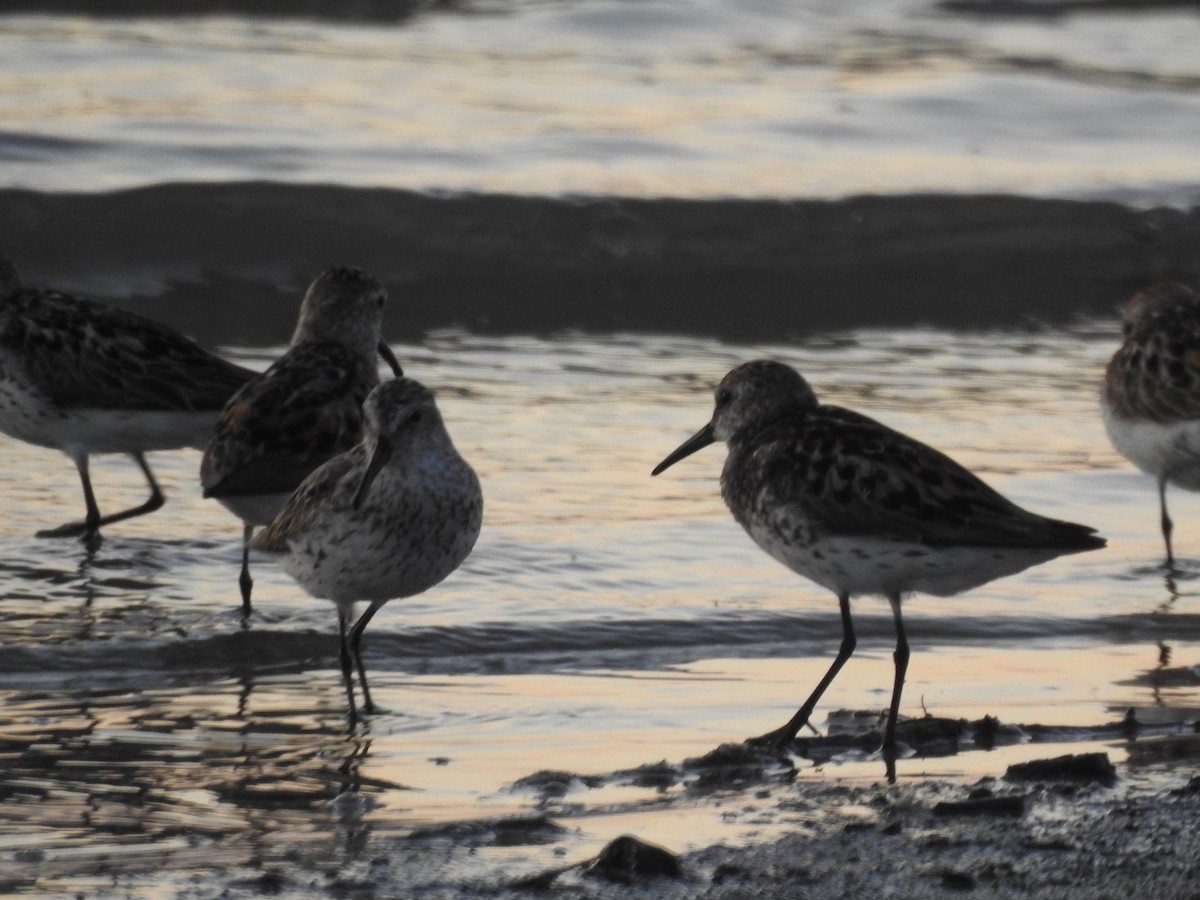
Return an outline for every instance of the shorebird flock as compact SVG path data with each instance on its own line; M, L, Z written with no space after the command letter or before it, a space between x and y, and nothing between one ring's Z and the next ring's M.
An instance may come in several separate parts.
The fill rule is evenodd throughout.
M332 601L338 613L339 656L351 720L357 718L356 675L365 714L374 713L362 652L363 632L385 602L421 594L450 576L468 558L482 529L483 495L479 480L455 447L430 390L404 374L381 332L387 290L359 268L337 267L322 273L307 290L289 349L262 374L234 365L148 318L53 290L24 286L12 262L0 254L0 432L69 455L79 472L85 499L85 518L38 534L98 541L101 528L159 509L165 500L146 460L147 452L192 446L203 451L199 481L204 496L216 499L243 522L240 586L243 616L251 611L250 549L269 555L311 595ZM805 377L780 361L754 360L731 369L716 386L711 420L652 469L654 476L716 441L728 447L720 479L721 494L734 518L765 553L838 597L843 641L829 669L788 723L747 743L786 752L856 647L850 601L865 594L886 597L895 622L894 681L880 748L889 781L895 781L896 726L910 653L901 602L911 592L950 596L1053 559L1106 546L1093 528L1040 515L1015 505L945 454L857 412L821 403ZM1124 339L1106 370L1099 407L1114 448L1157 481L1167 570L1175 566L1166 485L1200 491L1200 298L1182 285L1164 283L1137 294L1124 311ZM99 452L131 455L147 480L151 496L138 507L102 515L88 476L88 458ZM380 382L377 361L380 356L394 376Z
M352 720L357 717L352 678L356 668L367 713L373 710L361 653L362 631L384 602L425 592L458 568L474 546L482 523L482 492L474 472L456 451L429 390L407 378L381 334L386 292L379 280L356 268L336 267L321 274L307 290L289 350L261 375L219 359L163 325L125 311L53 291L24 287L11 260L0 256L0 431L21 440L64 451L78 467L87 504L85 520L38 533L46 537L82 536L95 543L101 527L156 510L165 501L144 457L148 451L192 446L204 452L199 476L204 495L218 500L244 522L241 586L243 616L251 611L249 551L255 526L267 526L257 546L281 559L284 567L308 592L337 604L341 658ZM88 455L117 452L132 454L151 486L151 499L137 508L101 515L88 476ZM375 355L381 356L397 377L379 386ZM347 622L357 600L370 605L349 631Z

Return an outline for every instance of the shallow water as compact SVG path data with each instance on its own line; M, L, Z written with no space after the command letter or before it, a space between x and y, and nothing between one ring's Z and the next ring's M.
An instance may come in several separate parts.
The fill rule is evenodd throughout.
M399 23L368 26L283 18L100 18L12 15L0 17L0 155L5 183L42 190L98 190L171 181L281 180L427 189L632 195L793 197L942 190L1117 198L1141 203L1190 205L1197 201L1195 143L1200 134L1200 72L1192 49L1200 39L1200 19L1192 9L1134 9L1011 18L954 11L928 0L879 0L723 3L718 0L570 0L444 3Z
M97 549L32 536L83 512L76 474L63 455L0 439L0 893L303 897L486 885L581 859L624 832L682 850L806 829L804 783L880 781L883 763L861 752L799 765L798 789L776 772L745 788L612 774L664 760L671 765L782 724L827 667L841 637L835 599L766 558L730 519L717 494L722 451L712 447L652 480L649 469L709 417L711 385L737 361L768 354L798 365L824 399L856 408L947 451L1024 506L1098 527L1110 544L948 599L913 597L905 607L913 655L902 713L1058 726L1035 742L898 762L899 777L975 780L1023 759L1099 748L1121 762L1140 748L1097 731L1129 710L1161 733L1197 719L1200 706L1200 497L1172 492L1181 570L1165 577L1154 487L1108 447L1095 406L1100 371L1116 343L1114 320L988 332L916 328L827 332L841 324L1066 320L1071 308L1101 310L1152 278L1195 274L1186 214L1114 216L1100 204L999 213L980 196L948 211L921 199L889 208L773 211L777 198L930 191L1015 193L1184 206L1196 203L1200 17L1188 9L1013 18L968 15L928 2L516 0L444 4L396 24L368 26L283 18L0 15L0 188L29 187L0 199L0 241L32 280L126 301L207 340L247 341L225 351L259 369L281 352L301 286L327 263L356 262L388 281L399 336L469 321L475 330L438 330L396 350L409 373L435 388L453 436L484 482L487 521L473 557L439 588L379 613L365 638L378 714L349 727L329 604L309 598L268 560L255 559L255 614L239 619L240 523L198 494L196 452L156 453L151 461L170 499L163 511L110 528ZM855 601L859 648L816 712L822 731L888 703L893 635L886 603ZM615 202L598 217L519 199L494 211L495 191L571 195L762 198L743 209L652 209ZM103 509L141 502L144 486L129 460L99 458L92 470ZM440 208L384 192L323 193L315 184L483 193ZM554 331L595 322L591 329L687 330L726 339ZM791 315L771 346L745 320ZM713 291L697 299L696 259L711 253ZM146 185L144 195L58 196ZM433 232L420 244L395 219ZM658 317L638 318L635 307L667 304Z
M955 333L935 329L841 333L786 346L627 335L494 338L440 331L417 346L393 345L407 372L434 387L453 437L485 485L486 523L476 551L460 571L426 595L384 608L366 634L367 662L381 712L352 729L346 724L331 605L310 598L267 560L255 560L255 613L243 628L236 584L241 525L197 493L195 452L158 453L151 460L169 498L161 512L110 528L98 549L31 536L82 512L76 475L65 457L0 438L6 514L0 522L0 799L0 883L8 890L215 894L286 869L293 894L366 883L385 870L391 885L447 885L548 868L582 857L624 831L682 849L762 837L797 823L748 811L786 788L767 784L757 801L733 792L570 782L561 797L512 786L539 769L602 775L666 759L673 764L782 723L825 669L840 638L835 600L761 554L725 512L716 489L722 451L711 447L652 480L649 469L709 417L711 384L738 360L773 355L805 371L823 399L858 409L945 450L1025 506L1099 527L1109 548L1056 561L954 598L913 597L905 607L913 653L902 713L1084 727L1119 719L1128 707L1167 723L1200 707L1200 616L1196 615L1200 498L1172 493L1181 573L1164 578L1154 487L1108 447L1096 409L1096 388L1117 324L1090 320L1065 329ZM817 710L816 725L835 709L879 709L888 702L893 637L886 603L856 600L860 648ZM1033 745L898 762L899 777L997 775L1010 761L1093 746L1069 742L1057 748ZM125 459L99 458L93 471L102 509L141 500L140 476ZM800 779L880 780L883 763L851 754L815 767L801 760ZM543 811L567 831L538 822L513 834L481 824L439 836L418 828ZM236 348L228 352L261 369L280 348ZM1099 742L1119 762L1126 744Z

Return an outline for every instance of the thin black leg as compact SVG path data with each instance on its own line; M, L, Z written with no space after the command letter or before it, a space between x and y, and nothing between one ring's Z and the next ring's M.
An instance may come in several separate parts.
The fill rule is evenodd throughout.
M353 668L350 650L348 645L347 622L347 612L339 604L338 609L339 637L339 660L343 675L349 706L349 719L352 724L357 721L357 715L353 685Z
M355 624L350 635L350 648L359 674L360 684L364 697L364 711L369 714L373 713L375 709L370 696L367 678L361 654L362 635L367 625L374 615L384 603L379 601L373 601Z
M80 478L85 500L85 520L78 522L68 523L53 529L47 529L37 532L37 537L64 537L79 536L92 537L98 529L100 520L100 513L95 498L89 475L89 460L86 453L73 458Z
M888 597L892 609L897 635L896 647L894 653L895 675L891 702L883 740L882 753L885 763L889 783L895 783L896 739L895 734L899 708L910 653L902 618L901 607L901 598L897 593Z
M1161 520L1161 527L1166 549L1166 564L1170 569L1174 564L1172 541L1173 523L1168 513L1166 498L1166 479L1160 479L1158 483L1159 491Z
M143 453L137 452L131 454L143 473L151 492L150 496L142 505L100 518L97 527L135 517L155 511L163 506L165 499Z
M253 525L245 524L243 531L243 543L242 566L239 578L239 584L242 600L242 613L244 619L251 614L251 594L253 583L249 569L249 555L251 539L253 534Z
M836 658L818 685L790 721L780 729L750 740L748 743L785 750L808 721L818 701L857 647L850 611L849 594L843 594L838 597L841 613L843 636Z
M57 528L38 532L38 537L55 537L84 536L87 540L96 535L99 529L103 526L152 512L162 507L165 499L142 452L130 454L138 464L146 479L151 491L150 497L142 505L101 517L89 477L88 457L83 455L75 460L83 488L86 508L86 516L84 521L66 524Z

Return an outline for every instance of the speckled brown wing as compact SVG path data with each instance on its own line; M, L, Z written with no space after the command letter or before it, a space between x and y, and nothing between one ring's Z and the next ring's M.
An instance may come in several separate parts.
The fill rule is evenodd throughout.
M1082 547L1102 545L1089 528L1042 517L1018 507L947 456L872 419L838 407L821 406L764 428L749 439L733 441L721 484L726 497L754 498L752 508L740 510L730 503L735 516L745 527L750 516L800 518L820 537L865 535L878 539L919 543L927 546Z
M223 410L201 464L201 480L205 496L212 497L281 493L293 491L310 472L333 456L354 446L361 438L363 400L378 381L377 373L341 346L333 343L312 343L293 348L265 372L238 392Z
M1125 419L1148 421L1167 424L1178 421L1200 419L1200 299L1189 290L1179 285L1162 285L1150 290L1158 295L1144 312L1127 319L1124 342L1111 359L1106 372L1105 397L1115 414Z
M25 288L0 303L0 342L22 360L22 377L59 407L160 411L198 411L222 409L233 393L255 376L254 372L221 359L166 326L133 313L52 291Z
M348 474L361 474L366 464L366 449L361 443L347 451L337 455L314 470L295 491L275 519L255 536L252 546L261 551L272 553L288 552L288 541L302 535L312 527L316 516L330 508L330 498L340 490L344 495L344 507L349 508L359 480L355 477L351 483L342 485Z

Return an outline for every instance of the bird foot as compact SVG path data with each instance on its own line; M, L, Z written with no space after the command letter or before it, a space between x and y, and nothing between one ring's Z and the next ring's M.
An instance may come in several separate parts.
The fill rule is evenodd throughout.
M362 712L367 715L387 714L388 710L385 708L371 702L365 702L362 707Z
M744 744L755 749L773 751L779 753L784 753L790 751L793 737L789 735L786 728L780 728L766 734L746 739Z
M85 520L66 524L52 529L46 529L36 532L37 538L88 537L98 533Z
M346 717L348 725L353 729L360 727L369 730L371 719L376 715L388 711L373 704L365 704L360 705L356 704L348 708Z

